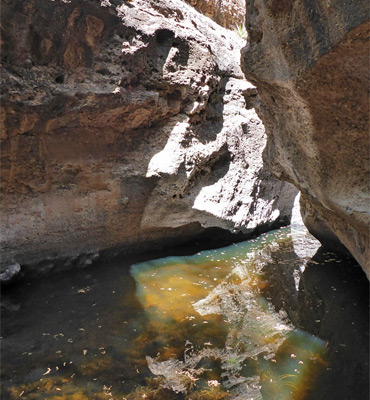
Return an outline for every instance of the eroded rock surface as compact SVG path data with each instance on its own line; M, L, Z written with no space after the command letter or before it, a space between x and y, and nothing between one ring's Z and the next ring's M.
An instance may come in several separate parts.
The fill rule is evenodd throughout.
M269 140L263 157L278 178L291 182L302 191L301 205L305 224L321 242L336 249L344 245L370 275L369 231L369 99L368 95L369 51L369 1L346 2L341 0L308 2L303 0L293 2L287 1L247 0L247 26L251 43L243 50L242 63L246 75L257 87L262 100L259 111L267 130Z
M226 30L181 1L152 0L114 1L19 1L5 2L2 8L3 29L2 68L2 228L3 264L8 265L18 261L24 273L30 265L44 259L41 269L45 272L73 264L82 267L93 264L102 249L113 248L134 252L183 242L213 228L248 235L289 221L295 191L292 185L275 180L263 167L262 152L265 145L264 129L253 108L256 97L255 87L245 81L239 66L239 52L243 42L234 32Z
M184 0L189 4L193 6L200 12L226 28L233 29L241 24L244 24L246 11L245 6L245 0Z

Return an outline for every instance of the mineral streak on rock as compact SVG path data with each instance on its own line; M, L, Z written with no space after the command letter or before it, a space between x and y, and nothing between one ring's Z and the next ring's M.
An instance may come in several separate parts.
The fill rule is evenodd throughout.
M265 145L264 129L253 108L257 98L255 87L245 81L239 65L239 52L244 42L232 31L226 30L179 0L77 1L16 0L2 5L2 145L2 247L4 265L19 262L24 273L29 265L44 260L38 271L56 269L74 265L81 268L93 262L93 254L109 248L120 248L130 252L182 242L214 228L247 235L288 222L296 190L288 184L276 180L263 168L262 151Z
M302 191L301 206L304 222L311 232L323 243L336 249L345 246L362 266L369 276L370 271L369 226L369 79L369 2L365 0L350 2L340 0L320 1L247 0L247 26L250 42L242 51L242 66L247 78L256 85L262 101L257 111L266 126L268 139L263 158L278 178L291 182Z

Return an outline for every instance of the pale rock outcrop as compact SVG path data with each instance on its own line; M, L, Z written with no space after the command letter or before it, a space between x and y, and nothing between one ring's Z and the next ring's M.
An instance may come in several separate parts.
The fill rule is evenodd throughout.
M278 0L247 0L247 26L250 44L243 50L242 65L247 77L257 86L262 103L257 110L267 128L268 138L264 159L278 178L289 181L302 191L301 205L304 222L311 232L324 244L338 250L344 245L370 275L369 225L369 79L369 1L348 2L341 0L307 2L303 0L293 2Z
M3 4L2 99L2 261L4 265L19 263L24 274L39 262L36 270L45 272L74 265L81 267L93 264L103 249L119 249L128 253L172 245L207 234L214 237L215 229L231 235L238 232L247 236L288 222L296 190L291 185L276 180L264 168L261 155L266 141L262 124L253 109L256 98L255 88L244 80L239 64L239 52L243 42L234 32L226 30L179 0L71 1L19 0Z
M184 0L189 4L196 8L200 12L206 16L212 19L219 24L229 29L234 29L238 26L244 24L246 11L245 4L245 0Z

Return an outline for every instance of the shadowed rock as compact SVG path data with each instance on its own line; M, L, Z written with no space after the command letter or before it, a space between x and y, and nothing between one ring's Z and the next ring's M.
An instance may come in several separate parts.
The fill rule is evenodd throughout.
M369 239L369 115L368 79L369 67L369 5L368 1L348 2L340 0L307 2L303 1L260 1L248 0L247 28L249 32L250 44L242 51L242 66L247 77L257 86L262 102L258 110L268 132L268 140L263 159L279 179L286 180L297 186L302 192L301 204L304 222L311 232L326 246L339 250L346 247L369 275L370 260Z

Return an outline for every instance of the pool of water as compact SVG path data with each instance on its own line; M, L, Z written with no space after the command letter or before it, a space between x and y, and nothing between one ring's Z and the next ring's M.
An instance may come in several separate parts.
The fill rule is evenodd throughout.
M238 244L185 256L174 256L137 263L118 259L108 264L100 264L86 270L73 271L18 285L3 291L1 344L2 372L2 399L190 399L269 399L295 400L300 399L368 399L369 353L369 304L368 281L360 268L349 259L318 249L318 243L302 229L287 227Z

